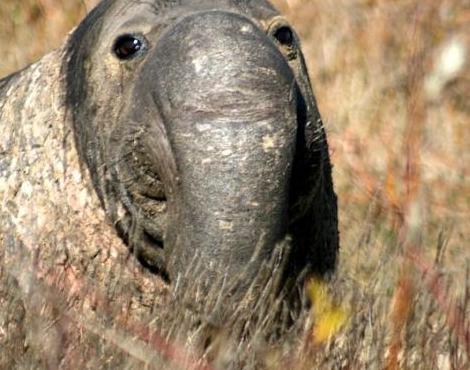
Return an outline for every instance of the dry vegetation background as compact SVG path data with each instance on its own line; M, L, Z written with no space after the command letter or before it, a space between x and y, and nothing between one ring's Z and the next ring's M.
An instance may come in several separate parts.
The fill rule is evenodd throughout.
M470 2L466 0L275 0L275 4L293 24L299 34L320 108L328 131L334 167L334 178L339 200L341 231L341 256L337 277L328 286L312 287L311 296L319 308L312 311L313 332L326 330L328 339L308 332L296 353L273 349L266 357L270 368L294 367L305 368L468 369L470 352L470 247L468 226L470 219L470 71ZM3 51L0 63L0 78L26 65L61 43L67 32L93 7L94 0L0 0L0 44Z

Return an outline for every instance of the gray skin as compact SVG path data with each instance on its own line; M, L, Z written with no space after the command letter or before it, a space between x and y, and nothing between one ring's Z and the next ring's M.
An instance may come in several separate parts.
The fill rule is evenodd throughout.
M338 247L337 210L326 138L309 80L298 38L286 21L264 0L139 1L105 0L75 30L68 44L68 57L62 68L66 76L67 104L72 115L75 139L79 154L89 171L96 191L107 214L122 237L143 264L172 282L191 283L197 278L188 269L197 259L199 275L214 281L224 276L234 276L243 269L245 282L239 289L243 293L263 262L271 258L276 245L284 240L290 240L290 249L283 268L284 280L304 272L324 275L334 270ZM143 47L129 59L121 60L114 51L121 35L132 35L142 42Z

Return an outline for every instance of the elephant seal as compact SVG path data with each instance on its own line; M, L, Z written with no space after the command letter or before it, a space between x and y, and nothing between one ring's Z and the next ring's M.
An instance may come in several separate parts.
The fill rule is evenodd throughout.
M105 1L80 26L71 38L65 70L67 82L67 104L72 107L75 140L82 160L86 163L103 206L123 237L144 261L175 280L186 271L196 253L211 275L221 273L233 274L252 259L257 245L259 260L268 258L277 242L290 233L293 239L291 269L298 270L308 265L312 271L322 274L334 268L337 246L336 200L332 187L327 144L296 35L266 1L131 2ZM255 273L258 261L252 264Z
M129 300L128 317L164 311L165 301L160 293L171 286L184 292L201 286L202 302L208 301L210 291L222 292L216 306L223 312L239 315L239 302L249 296L258 303L271 276L266 266L276 266L276 283L271 285L275 292L294 290L305 274L326 275L335 269L338 247L337 204L333 188L327 140L314 97L297 35L283 18L265 0L153 0L149 1L103 0L74 31L63 47L31 66L0 81L0 121L5 133L0 143L1 249L5 267L0 274L7 296L18 297L20 310L36 312L29 295L32 280L38 286L53 281L83 302L91 299L77 288L77 281L91 281L109 302L120 302L120 293ZM127 259L122 246L127 245L146 269L140 270ZM34 265L29 281L21 270L23 265ZM258 279L261 270L267 272L269 280ZM285 294L283 299L295 303L297 299ZM223 326L225 313L215 322ZM137 297L127 292L140 292Z

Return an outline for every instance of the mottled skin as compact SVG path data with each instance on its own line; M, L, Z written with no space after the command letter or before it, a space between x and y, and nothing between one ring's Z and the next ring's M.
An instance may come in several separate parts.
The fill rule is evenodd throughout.
M36 283L56 286L87 312L90 302L81 285L91 281L112 306L127 318L163 317L167 285L185 287L200 282L205 291L219 291L229 312L242 296L260 297L265 283L256 277L283 247L280 277L273 286L276 291L290 289L300 273L324 274L334 271L338 246L336 197L333 191L327 143L297 38L279 39L278 30L289 26L266 1L139 1L105 0L81 23L62 48L15 75L0 80L0 124L4 132L0 142L1 245L0 285L8 302L18 302L18 306L4 308L0 298L0 326L7 334L4 346L15 353L15 343L41 337L41 332L28 333L29 324L40 313L56 327L55 316L31 299L31 289L47 297ZM113 50L117 38L124 34L139 35L146 45L133 59L119 60ZM73 364L72 347L57 345L57 358L47 360L51 367L68 356ZM147 270L129 264L123 243L128 245ZM219 288L228 278L240 280L230 292ZM98 345L75 336L89 352ZM21 330L8 327L10 321L21 324ZM61 343L62 327L53 341ZM23 316L12 319L11 313L26 312ZM181 313L169 313L175 322Z

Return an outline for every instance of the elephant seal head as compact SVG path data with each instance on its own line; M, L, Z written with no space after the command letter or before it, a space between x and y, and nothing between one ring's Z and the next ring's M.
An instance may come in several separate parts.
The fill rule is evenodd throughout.
M324 275L334 269L338 244L336 197L333 190L327 142L310 84L297 35L283 18L264 0L184 0L180 1L160 0L140 1L104 0L79 26L69 40L68 57L65 63L67 102L73 117L74 133L79 154L89 170L96 191L108 216L120 234L144 265L163 275L171 282L191 284L204 275L206 285L243 272L243 281L233 296L244 294L264 263L272 259L277 245L287 240L290 247L284 251L281 283L303 271Z

